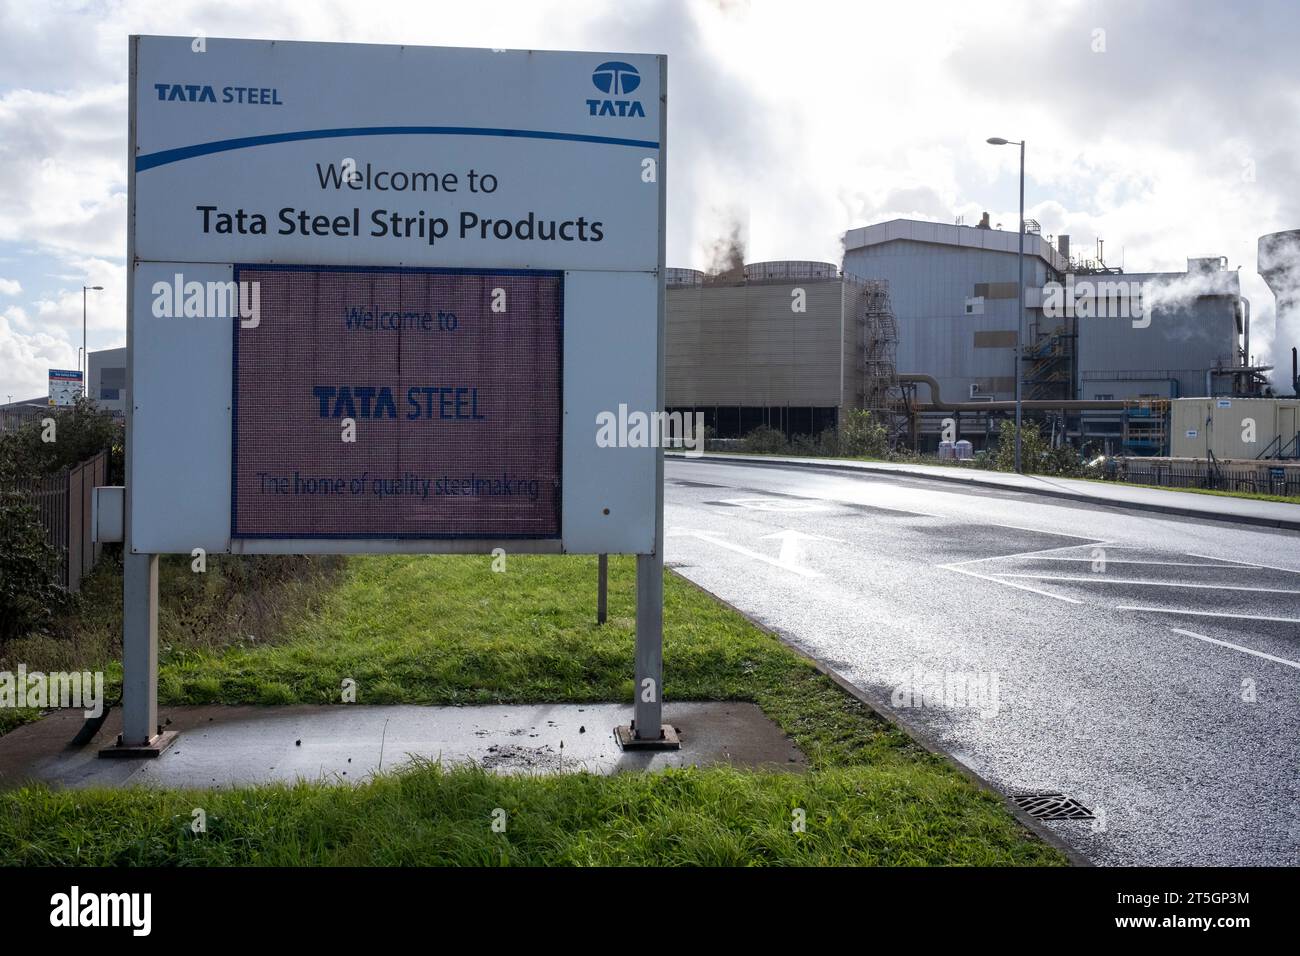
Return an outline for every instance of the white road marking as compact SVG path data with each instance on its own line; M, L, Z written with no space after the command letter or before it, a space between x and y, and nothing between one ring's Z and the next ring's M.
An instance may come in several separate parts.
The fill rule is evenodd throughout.
M781 544L778 562L787 567L800 567L802 555L802 542L818 540L839 543L844 543L839 539L835 539L824 536L807 533L791 529L787 529L775 533L762 536L761 540L777 539Z
M996 560L1005 560L1035 556L1059 551L1075 549L1089 545L1067 545L1027 552L1016 553L1008 555L998 555L958 562L954 562L942 565L940 567L954 569L960 565ZM1095 547L1104 547L1103 543L1097 542ZM1030 529L1015 529L1019 530L1032 530ZM1002 528L1011 526L998 526ZM1041 532L1047 534L1051 532Z
M708 533L690 529L672 528L666 532L666 536L673 537L693 537L753 559L808 578L819 577L818 572L808 568L783 563L779 558L773 558L751 550Z
M1205 558L1211 560L1230 562L1235 565L1252 568L1272 570L1295 574L1300 574L1300 570L1267 565L1262 565L1239 561L1222 557L1210 556L1192 553L1187 553L1187 556Z
M1209 568L1217 568L1226 569L1233 568L1242 569L1242 564L1209 564L1198 562L1178 562L1150 561L1115 559L1116 560L1107 559L1105 563L1109 565L1142 565L1176 567ZM1098 559L1087 557L1041 557L1036 560L1049 561L1091 563ZM1111 548L1106 550L1119 550Z
M1170 628L1173 632L1213 644L1236 650L1251 655L1282 664L1293 668L1300 669L1300 663L1292 661L1228 642L1216 639L1179 628Z
M1124 579L1110 578L1101 573L1089 576L1061 576L1041 574L1005 573L997 572L999 577L1025 578L1031 579L1126 585L1130 585L1252 592L1295 595L1300 594L1300 590L1224 585L1215 584L1171 582L1135 579Z
M777 513L810 513L831 510L831 506L810 499L762 498L733 498L729 499L720 499L722 503L758 511Z
M1188 610L1173 608L1163 608L1120 605L1115 609L1120 610L1194 616L1246 620L1300 624L1300 619L1214 612Z
M1000 578L978 573L956 565L938 565L939 568L949 570L985 580L1052 598L1068 603L1077 604L1083 604L1081 600L1011 581L1007 581Z
M1095 537L1090 536L1078 535L1057 531L1047 531L1040 529L1022 527L1003 524L994 523L987 526L1010 529L1045 535L1053 537L1069 537L1090 542L1096 542ZM1063 550L1064 548L1043 549L1046 550ZM1071 546L1074 547L1083 547L1083 545Z

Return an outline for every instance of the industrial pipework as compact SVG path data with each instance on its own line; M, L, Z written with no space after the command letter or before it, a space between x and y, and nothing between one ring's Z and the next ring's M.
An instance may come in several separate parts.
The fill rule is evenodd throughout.
M945 402L941 395L939 383L930 375L915 373L899 373L898 380L902 383L921 383L929 385L931 402L918 405L918 411L929 411L1011 411L1016 407L1015 401L979 401ZM1122 411L1127 407L1124 400L1025 400L1021 402L1022 408L1034 410L1073 410Z

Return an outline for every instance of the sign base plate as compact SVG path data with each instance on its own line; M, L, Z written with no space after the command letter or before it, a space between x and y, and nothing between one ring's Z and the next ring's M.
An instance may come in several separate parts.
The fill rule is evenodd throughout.
M136 746L123 745L120 741L114 746L99 750L99 758L154 758L159 756L177 739L178 731L167 731L159 733L144 744Z
M674 727L664 724L658 739L653 738L645 739L636 737L633 725L624 725L616 727L614 731L616 739L623 750L677 750L681 748L681 742Z

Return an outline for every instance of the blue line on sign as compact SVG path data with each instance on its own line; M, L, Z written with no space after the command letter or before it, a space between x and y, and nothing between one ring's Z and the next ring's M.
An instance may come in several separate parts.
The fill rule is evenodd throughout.
M419 126L393 126L310 130L272 134L224 140L171 149L137 156L136 165L137 172L199 156L257 146L304 140L367 136L402 135L452 135L510 137L578 142L659 149L659 142L652 141L558 132L491 128Z

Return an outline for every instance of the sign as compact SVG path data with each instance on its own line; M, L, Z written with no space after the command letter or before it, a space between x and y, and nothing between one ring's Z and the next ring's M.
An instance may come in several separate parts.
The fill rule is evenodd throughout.
M498 545L536 551L653 554L658 524L659 450L597 445L597 417L624 407L649 413L662 408L664 59L642 54L564 53L155 37L131 38L130 247L128 538L132 552L487 551Z
M1188 429L1186 432L1186 438L1192 439L1198 437L1198 430L1194 429Z
M237 537L390 535L409 538L554 538L560 535L561 362L561 274L551 273L268 267L240 267L235 281L260 283L262 302L275 304L255 328L235 327L234 392L233 535ZM509 313L492 313L493 289L502 289L515 306ZM340 441L348 420L359 433L356 441ZM284 415L285 408L305 408L306 414Z
M1215 405L1219 408L1230 408L1232 404L1231 399L1218 399Z
M48 402L50 406L70 406L75 404L76 400L84 394L83 381L83 373L78 370L72 370L50 369L48 373Z

